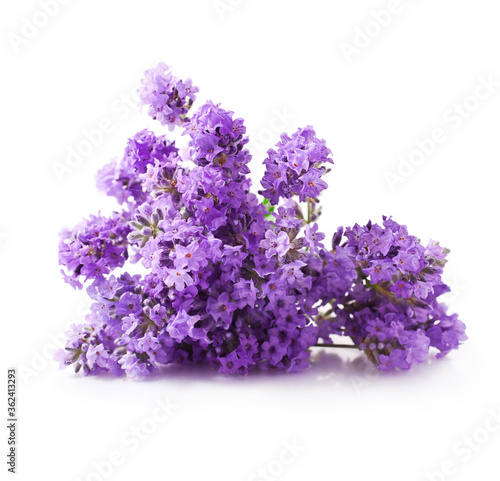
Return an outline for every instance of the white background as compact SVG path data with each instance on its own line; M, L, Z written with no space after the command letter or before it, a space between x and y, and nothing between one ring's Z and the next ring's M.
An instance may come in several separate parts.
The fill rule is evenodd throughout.
M259 469L271 469L268 479L296 480L365 479L396 481L499 479L500 432L493 432L489 410L500 411L498 344L500 337L498 306L498 183L500 96L498 84L489 98L473 99L480 77L500 80L500 37L498 4L491 0L402 0L387 26L374 26L372 14L393 5L388 1L222 0L218 11L211 0L167 1L70 0L42 27L29 30L24 19L44 23L37 0L1 3L1 101L2 163L0 247L4 366L18 366L19 452L17 480L99 480L94 463L102 463L118 450L122 462L107 479L238 480L259 479ZM58 231L101 209L108 213L114 202L98 195L94 182L95 171L113 157L122 155L126 139L145 126L164 131L144 114L126 106L126 97L136 88L144 71L163 60L181 78L191 77L200 88L197 105L210 98L245 119L254 149L255 189L265 150L278 140L276 112L288 112L287 132L311 123L334 152L335 163L324 200L323 230L331 234L337 226L381 220L382 214L392 215L424 240L435 238L452 250L445 277L454 290L448 299L468 327L469 342L446 359L419 366L412 372L377 376L356 353L315 353L312 368L299 375L259 374L233 379L199 368L169 368L160 376L141 382L75 375L71 370L59 371L50 358L53 340L73 322L82 322L86 309L86 297L62 282L57 264ZM401 171L407 176L392 190L386 178L416 147L416 141L428 138L437 127L444 131L447 139L415 167ZM53 166L66 163L67 149L75 147L106 118L113 131L58 179ZM164 422L150 422L158 401L168 399L177 406ZM477 449L468 460L463 436L476 436ZM133 426L154 432L133 444ZM301 447L300 452L281 459L286 443ZM468 109L459 121L453 109L464 102ZM358 50L349 56L342 51L356 39ZM444 466L454 474L426 476ZM7 430L2 430L2 454L6 449ZM359 31L368 28L371 37L363 39Z

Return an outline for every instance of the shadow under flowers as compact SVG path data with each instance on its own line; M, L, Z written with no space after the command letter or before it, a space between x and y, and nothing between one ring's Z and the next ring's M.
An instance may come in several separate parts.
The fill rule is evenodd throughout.
M216 369L201 365L184 365L174 364L163 366L149 376L138 381L144 383L169 381L178 384L199 383L233 385L237 386L258 384L263 385L267 384L284 386L301 384L305 385L320 384L328 384L332 387L341 389L345 387L351 388L358 392L372 385L385 384L392 384L396 379L404 384L410 380L421 379L427 381L436 376L440 376L445 370L448 377L450 370L454 371L453 364L446 359L437 360L431 356L426 362L414 366L410 371L399 371L387 372L379 371L361 351L315 347L311 349L310 367L299 373L289 373L285 371L276 369L266 370L253 370L245 375L227 375L218 373Z

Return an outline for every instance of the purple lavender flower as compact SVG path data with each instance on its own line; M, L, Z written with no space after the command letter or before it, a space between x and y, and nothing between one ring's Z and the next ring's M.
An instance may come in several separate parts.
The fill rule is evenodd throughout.
M270 200L272 204L277 204L280 198L290 198L294 195L298 195L301 202L309 197L315 198L328 186L321 178L326 171L325 163L333 163L330 150L325 146L325 141L317 139L316 134L311 126L299 130L290 137L285 134L281 135L281 140L276 146L276 150L270 149L268 153L268 158L263 162L266 166L266 172L261 183L264 188L262 195Z
M104 344L100 344L96 346L90 345L87 351L86 356L88 365L91 370L96 365L102 368L107 368L107 360L109 356L106 350L103 345Z
M127 244L127 236L130 231L128 224L129 219L126 212L121 214L115 213L111 217L93 216L83 222L72 231L66 230L62 232L59 248L59 263L66 267L65 277L70 284L77 288L81 287L81 279L88 280L95 279L100 281L104 279L104 275L116 268L123 266L128 257Z
M346 241L335 248L346 253L355 267L356 275L351 286L346 286L346 293L338 300L330 301L332 318L321 326L320 338L329 339L331 334L339 334L349 336L381 370L408 369L414 364L422 362L429 357L429 347L436 347L440 352L437 357L442 357L466 340L465 327L456 315L448 315L444 306L437 298L449 289L440 280L448 251L432 241L425 248L416 237L408 235L406 226L401 226L390 218L383 217L383 227L370 222L364 227L357 225L345 230Z
M229 294L226 292L221 293L217 299L210 297L207 302L207 313L213 316L216 321L220 321L227 329L231 323L232 317L232 313L237 309L237 305L229 300Z
M166 269L167 276L164 280L166 286L168 287L175 286L176 291L183 291L186 286L191 286L194 282L187 270L183 269L174 268L174 269Z
M283 134L275 149L268 150L261 198L252 193L249 164L251 160L244 121L214 102L207 102L188 118L197 90L190 81L179 81L165 64L161 64L147 72L139 93L151 116L171 130L180 125L189 142L187 148L180 151L172 140L144 129L128 140L123 157L102 168L97 177L98 189L118 200L119 210L107 216L99 214L60 234L59 259L64 279L76 289L85 287L92 304L83 324L71 326L65 348L55 355L62 368L69 365L89 376L107 372L132 378L146 377L161 365L172 363L206 364L228 374L243 374L253 369L279 369L295 373L307 367L311 348L321 339L330 344L333 336L348 336L381 370L406 369L426 359L431 349L437 349L442 357L466 339L464 325L437 300L448 289L440 279L448 251L432 241L426 247L391 218L384 218L382 225L372 224L337 230L328 251L317 221L321 212L318 197L327 186L323 178L332 159L324 141L318 139L310 126L290 136ZM144 275L130 275L125 269L138 262ZM294 199L305 203L306 213Z
M265 252L266 257L270 258L275 255L282 257L284 257L288 251L290 247L290 240L288 235L286 232L282 231L277 234L273 230L269 229L265 234L265 238L260 242L260 246Z
M163 63L159 63L155 69L151 69L146 71L142 86L139 90L140 99L144 105L149 106L148 114L155 120L159 120L162 125L167 125L170 131L187 121L187 114L196 98L195 94L200 90L193 86L190 79L183 81L176 78L169 67Z

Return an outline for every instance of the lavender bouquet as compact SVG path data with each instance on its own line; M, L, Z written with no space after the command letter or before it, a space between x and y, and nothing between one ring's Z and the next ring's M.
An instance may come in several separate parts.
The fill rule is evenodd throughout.
M97 175L98 188L118 201L120 208L109 216L96 215L60 235L59 258L65 280L76 289L85 287L93 303L84 324L72 325L65 348L55 355L62 367L71 365L87 374L111 373L136 378L147 376L162 365L173 363L193 363L213 366L222 373L243 374L254 368L297 372L307 367L311 349L315 346L347 347L361 350L381 370L406 369L429 358L431 346L442 357L466 339L464 324L437 299L450 289L440 280L448 251L433 241L425 245L389 216L380 223L339 229L328 244L317 223L321 211L318 198L327 185L323 178L333 161L330 151L309 125L291 135L283 134L279 143L268 151L260 196L251 192L250 159L243 120L209 101L190 116L198 90L190 80L178 80L164 63L146 72L139 94L150 115L170 130L178 127L188 139L189 155L164 136L145 129L128 140L122 160L106 165ZM142 264L142 274L132 275L122 268L131 263ZM350 339L347 343L335 343L339 336Z

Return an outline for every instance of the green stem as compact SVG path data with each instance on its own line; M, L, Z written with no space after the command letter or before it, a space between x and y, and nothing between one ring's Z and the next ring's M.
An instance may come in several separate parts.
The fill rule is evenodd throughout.
M393 296L393 293L390 292L383 288L380 284L376 283L377 284L371 284L371 287L378 292L383 295L389 297Z

